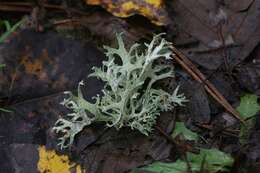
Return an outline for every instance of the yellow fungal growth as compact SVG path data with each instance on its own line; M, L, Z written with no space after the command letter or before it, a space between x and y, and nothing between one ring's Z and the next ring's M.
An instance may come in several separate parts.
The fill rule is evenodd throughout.
M162 1L160 0L145 0L145 2L154 6L154 7L158 7L157 8L162 6Z
M128 11L132 9L136 9L135 10L139 8L134 2L130 1L128 2L122 3L122 5L121 6L124 11Z
M42 173L72 173L73 171L77 173L85 173L85 171L80 167L82 166L75 164L77 163L70 162L69 157L66 155L58 155L55 150L46 150L45 146L41 146L38 148L39 154L39 159L37 167L39 172Z
M136 14L142 15L146 17L153 23L157 25L167 25L168 23L168 16L166 11L164 7L165 7L164 0L85 0L87 4L92 5L99 5L101 6L114 15L118 17L128 17L133 15Z

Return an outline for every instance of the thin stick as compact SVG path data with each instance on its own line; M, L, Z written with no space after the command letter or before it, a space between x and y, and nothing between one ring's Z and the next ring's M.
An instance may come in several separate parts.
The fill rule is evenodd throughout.
M0 2L0 11L8 11L23 12L28 13L26 12L31 12L32 9L35 5L33 3L25 2ZM47 9L52 10L60 11L64 12L68 11L76 14L85 16L89 14L87 13L73 8L69 8L58 5L54 5L46 3L43 3L42 6Z
M195 65L178 50L173 46L172 45L173 54L174 52L173 56L178 63L197 81L200 83L202 83L208 93L220 104L237 119L244 124L245 124L245 122L241 117L238 111L235 110L228 102L224 97L215 87L212 83L208 81L206 77L199 71Z

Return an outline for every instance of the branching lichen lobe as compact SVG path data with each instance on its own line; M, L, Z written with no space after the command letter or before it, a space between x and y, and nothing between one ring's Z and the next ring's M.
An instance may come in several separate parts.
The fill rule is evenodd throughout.
M170 47L172 45L159 35L154 36L153 40L149 44L145 43L146 50L141 52L141 45L135 43L128 52L125 46L121 34L117 35L118 44L118 48L113 48L105 46L106 51L107 61L103 61L102 67L93 67L93 73L88 77L96 77L105 82L104 88L102 91L102 96L98 95L94 97L95 103L93 104L84 99L80 87L85 84L80 81L78 88L78 95L76 96L69 92L65 92L70 96L61 103L73 112L66 115L66 119L62 118L57 121L53 130L58 133L62 133L59 144L62 148L66 148L72 144L76 135L85 127L95 122L105 122L108 127L114 127L118 129L125 126L138 130L147 136L152 130L153 125L156 123L156 119L160 114L161 111L166 111L171 110L177 105L181 106L186 100L184 94L178 94L178 86L172 94L160 89L153 88L156 81L174 76L173 65L162 65L156 64L156 60L163 58L167 60L171 58L172 53Z

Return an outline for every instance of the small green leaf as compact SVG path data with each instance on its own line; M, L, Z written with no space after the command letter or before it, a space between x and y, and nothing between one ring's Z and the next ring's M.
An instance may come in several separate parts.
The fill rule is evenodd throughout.
M239 107L238 105L237 110L241 115L244 119L249 118L253 116L259 111L260 111L260 105L258 105L257 101L258 97L259 99L260 97L252 94L246 94L245 96L241 97L241 101Z
M188 153L188 159L192 164L192 166L196 171L195 167L196 167L200 168L202 163L205 158L205 161L206 159L204 168L210 173L214 173L227 170L227 167L231 167L233 163L233 158L229 155L219 150L214 148L215 149L200 149L200 154L198 155L192 153Z
M189 140L193 140L197 141L198 137L197 133L195 133L190 130L186 128L183 122L176 122L174 131L172 135L173 138L174 136L174 139L177 135L182 134L185 138L185 139Z
M243 118L248 119L246 118L250 118L252 119L247 120L245 124L241 126L239 137L240 142L241 144L245 144L248 140L249 132L250 128L254 125L255 118L251 118L252 117L259 111L260 111L260 105L258 105L257 100L259 98L260 98L259 96L251 94L247 94L242 97L241 96L241 101L239 106L237 107L237 111L240 113Z
M232 157L230 155L216 149L201 149L199 154L187 153L187 157L191 167L192 172L199 172L202 167L205 172L210 173L216 173L222 171L228 171L228 170L232 165L234 161ZM140 170L145 170L150 171L156 173L183 173L187 172L187 164L184 160L179 159L175 162L169 163L159 162L155 162L151 164L139 169ZM137 172L130 172L133 173L139 173L135 170ZM203 166L201 165L204 164Z
M16 23L16 24L11 27L8 21L3 21L4 24L6 28L6 32L1 35L0 36L0 43L4 42L6 38L10 35L16 30L18 29L20 25L24 22L24 19L21 20Z
M5 64L0 64L0 69L5 67Z
M157 173L182 173L186 172L187 168L187 164L183 161L179 159L179 160L175 161L177 162L172 163L156 162L153 163L142 168L144 170L151 171Z
M3 22L6 28L6 31L10 31L11 30L11 26L9 22L10 21L4 20Z

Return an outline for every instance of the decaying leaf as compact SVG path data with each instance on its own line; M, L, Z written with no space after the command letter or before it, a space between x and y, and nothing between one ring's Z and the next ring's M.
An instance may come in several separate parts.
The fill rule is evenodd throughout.
M164 1L162 0L86 0L86 3L90 5L100 5L108 11L114 15L120 17L128 17L133 15L136 14L142 15L148 18L153 23L157 25L166 25L168 22L168 16L166 11L164 7Z
M0 70L0 92L1 98L9 97L13 98L17 101L45 96L66 90L69 88L71 89L76 87L78 82L90 71L92 66L100 64L104 55L89 43L83 44L73 40L60 37L59 35L52 32L39 33L32 30L24 30L18 32L7 42L0 44L0 62L6 66ZM90 56L93 59L89 59ZM97 89L93 87L92 89Z
M257 0L251 1L240 0L234 1L229 0L222 4L222 1L208 0L204 0L200 2L192 0L171 0L167 5L168 9L172 8L171 13L169 10L169 16L176 24L180 34L178 34L174 40L175 45L180 46L180 50L193 61L207 69L216 70L220 65L224 63L224 57L225 57L229 66L234 67L246 58L259 42L260 24L259 19L260 11L258 10L260 6L260 1ZM223 57L223 51L227 51L227 55Z
M137 25L130 24L130 23L122 19L112 15L106 12L96 12L91 15L86 16L81 18L81 24L89 30L93 35L103 39L104 37L107 42L102 42L106 44L116 45L116 41L114 38L116 37L116 33L124 33L125 43L125 44L127 48L129 47L136 42L141 38L143 38L150 34L152 31L144 26L144 27Z

